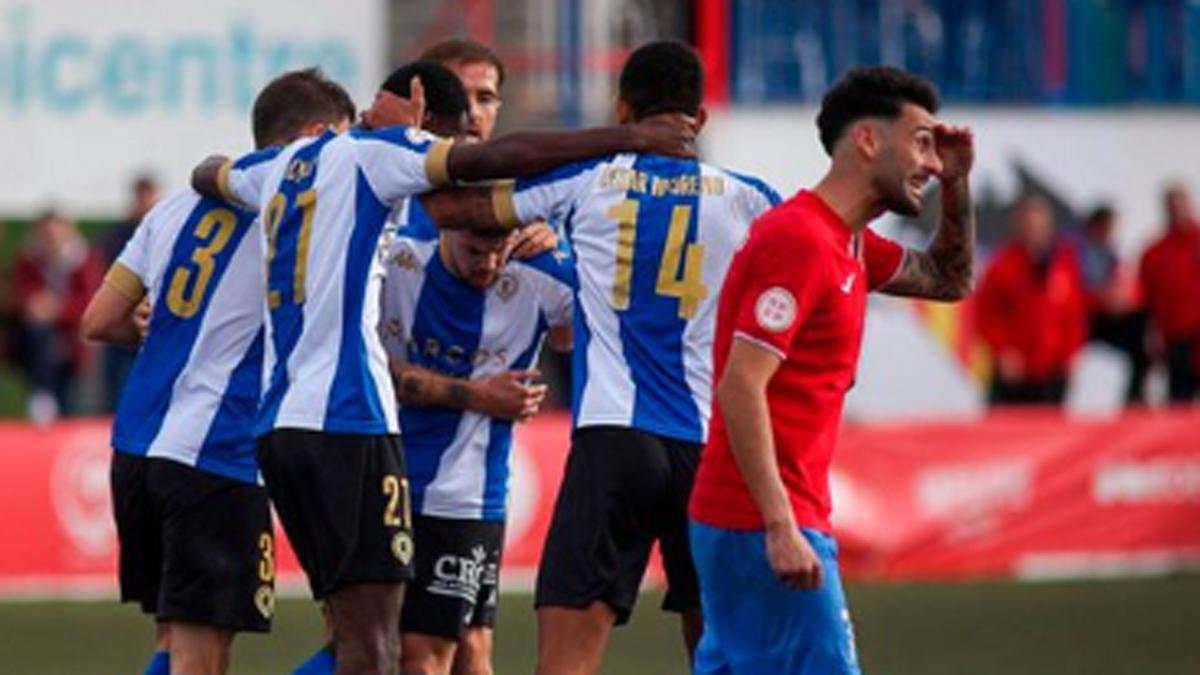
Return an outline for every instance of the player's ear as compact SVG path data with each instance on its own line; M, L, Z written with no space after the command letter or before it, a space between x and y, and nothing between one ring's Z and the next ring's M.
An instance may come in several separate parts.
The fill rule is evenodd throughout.
M614 107L614 112L616 120L618 124L627 124L635 121L632 107L622 98L617 98Z
M872 160L880 153L883 141L881 131L873 120L860 120L852 125L849 136L858 154L867 160Z
M694 122L692 125L692 131L698 135L706 124L708 115L706 108L700 107L694 117Z

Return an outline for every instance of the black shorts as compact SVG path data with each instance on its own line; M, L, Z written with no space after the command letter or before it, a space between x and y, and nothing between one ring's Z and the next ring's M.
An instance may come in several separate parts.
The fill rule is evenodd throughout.
M274 541L267 493L262 487L226 478L168 459L142 457L115 451L110 474L114 512L120 548L119 569L121 601L139 603L144 611L165 622L178 621L208 625L234 631L268 631L274 610Z
M659 540L668 584L663 610L682 612L700 607L698 583L689 548L687 506L700 454L701 446L624 427L589 427L574 431L571 449L540 564L535 597L536 606L557 606L583 609L600 599L616 611L618 625L625 623L633 609L654 542Z
M259 438L258 459L268 492L289 540L309 580L312 595L318 600L346 587L366 583L401 583L412 578L413 546L409 491L399 436L339 434L292 429L277 429Z
M504 523L500 521L465 520L418 516L415 519L416 575L406 592L401 621L401 632L430 635L458 641L467 627L494 627L498 601L498 579L504 536Z

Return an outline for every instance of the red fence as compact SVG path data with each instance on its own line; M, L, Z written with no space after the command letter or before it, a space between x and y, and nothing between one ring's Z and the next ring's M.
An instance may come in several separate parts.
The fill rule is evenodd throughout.
M1138 413L1107 421L1069 421L1042 412L1000 415L972 423L851 426L845 430L833 478L836 522L848 576L896 579L958 579L985 576L1045 577L1161 571L1200 566L1200 411ZM108 490L109 445L107 420L68 422L44 430L13 422L0 425L0 595L47 595L112 592L115 576L115 544ZM564 417L547 416L518 428L504 573L505 583L525 586L532 579L565 459L569 425ZM281 545L279 566L282 586L302 582L291 550Z

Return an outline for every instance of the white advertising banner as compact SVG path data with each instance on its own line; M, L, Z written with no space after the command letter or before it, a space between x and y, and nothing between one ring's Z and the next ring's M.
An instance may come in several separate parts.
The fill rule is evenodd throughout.
M358 103L364 103L383 76L385 15L383 0L203 0L0 0L0 144L5 160L0 166L0 213L9 216L33 213L51 204L92 216L117 215L127 199L128 183L137 172L150 172L168 188L183 184L192 166L210 152L238 153L251 149L250 108L259 87L285 70L319 64L329 76L344 84Z

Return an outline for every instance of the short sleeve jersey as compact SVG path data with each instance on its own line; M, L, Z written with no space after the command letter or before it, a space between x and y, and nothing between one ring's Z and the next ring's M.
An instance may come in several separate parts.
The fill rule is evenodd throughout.
M453 378L476 379L534 366L548 329L571 324L574 272L565 257L549 251L528 260L510 260L490 287L482 290L453 275L440 255L440 241L415 239L401 236L390 245L380 330L389 356ZM443 407L404 405L399 412L414 510L422 515L473 520L504 520L506 509L513 421L491 418L479 413Z
M185 190L166 197L148 213L110 271L106 281L134 301L145 291L151 303L150 331L134 362L116 411L112 443L118 452L171 459L224 477L251 483L258 481L253 429L261 389L263 304L261 250L253 229L255 213Z
M754 223L747 241L733 261L720 302L714 351L718 382L734 339L745 340L778 355L782 362L768 384L767 398L776 458L798 525L828 532L830 508L828 470L833 455L845 394L853 384L863 331L867 292L886 284L900 269L904 248L866 229L857 236L815 193L803 191ZM732 529L759 529L764 523L749 493L731 452L720 403L714 406L712 434L702 456L690 505L690 516L706 524Z
M327 133L295 142L278 154L265 177L234 169L224 175L223 188L241 202L258 206L263 219L262 235L267 265L267 312L263 398L257 431L260 435L278 427L366 435L399 433L394 391L378 331L380 294L384 275L383 229L389 212L400 201L444 181L448 143L417 129L393 127L377 131L354 130L343 134Z
M511 219L523 222L542 220L564 223L579 279L574 327L573 406L575 427L606 425L629 427L692 443L702 443L707 435L711 401L711 345L717 298L735 250L743 241L750 222L779 200L775 191L761 181L698 162L651 155L623 154L569 165L515 183Z

